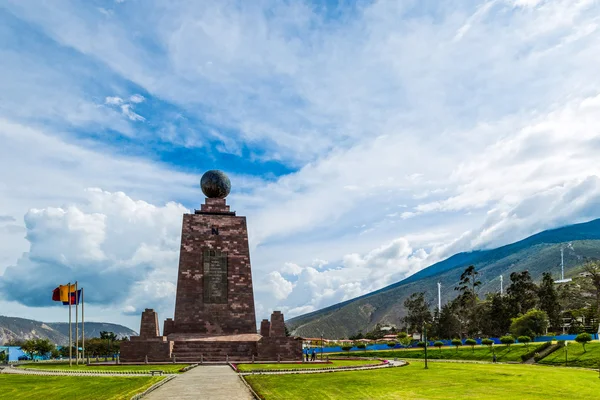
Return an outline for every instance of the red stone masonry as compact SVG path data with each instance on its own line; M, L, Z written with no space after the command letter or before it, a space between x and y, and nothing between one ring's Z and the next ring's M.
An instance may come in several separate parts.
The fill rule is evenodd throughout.
M157 313L152 309L144 309L146 310L142 313L140 331L139 338L155 338L159 336L159 332L158 317Z
M226 204L225 199L207 198L200 210L183 216L182 234L176 300L175 313L173 321L165 321L165 335L173 333L190 333L210 335L229 334L256 333L255 311L246 219L235 215ZM207 302L205 295L205 284L204 280L205 258L223 259L227 269L226 281L216 287L223 291L221 298L225 301Z
M268 319L264 319L261 321L260 330L260 335L264 337L269 337L270 335L270 323Z
M281 311L274 311L271 316L270 328L270 332L269 337L284 337L286 336L285 332L285 328L284 317Z

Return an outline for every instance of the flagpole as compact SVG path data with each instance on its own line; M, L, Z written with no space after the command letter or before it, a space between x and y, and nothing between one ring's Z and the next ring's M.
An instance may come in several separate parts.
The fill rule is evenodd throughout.
M82 359L85 360L85 331L84 312L84 288L81 289L82 293L81 295L82 309Z
M79 316L78 307L79 300L78 297L78 283L76 280L75 285L75 296L76 324L76 340L75 338L76 345L75 349L76 361L76 365L78 365L79 361L79 331L78 314Z
M69 298L68 296L69 310L69 362L70 368L72 365L72 330L71 325L72 321L71 310L71 300L70 295L71 285L69 281L68 286L68 292Z

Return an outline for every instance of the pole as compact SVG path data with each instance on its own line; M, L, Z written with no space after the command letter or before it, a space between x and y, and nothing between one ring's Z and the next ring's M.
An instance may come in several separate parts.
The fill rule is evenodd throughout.
M502 297L503 294L503 277L504 276L500 275L500 293Z
M321 362L323 359L323 332L321 335Z
M441 314L441 283L439 282L437 283L438 287L438 310Z
M427 344L426 327L424 323L423 328L423 337L425 345L424 350L425 348L425 368L423 369L428 369L427 352Z
M85 331L84 312L84 290L82 287L81 291L82 311L82 359L85 359Z
M70 297L71 290L71 285L69 281L68 286L68 295L69 315L69 365L71 368L72 364L72 329L71 325L72 321L71 310L71 295Z
M75 299L76 323L75 321L76 327L76 335L75 333L76 338L75 340L76 344L75 349L76 361L76 365L78 365L79 361L79 329L78 314L79 316L78 306L79 300L77 294L78 296L77 288L78 290L78 284L76 280L75 285ZM70 299L71 301L71 297L70 295Z
M561 280L564 280L564 250L565 249L561 248Z

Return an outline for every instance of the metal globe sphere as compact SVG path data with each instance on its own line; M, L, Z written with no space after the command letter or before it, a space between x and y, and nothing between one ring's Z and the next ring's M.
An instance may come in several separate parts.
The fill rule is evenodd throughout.
M231 187L231 183L227 175L223 172L219 170L208 170L202 177L200 182L203 193L209 198L224 198L230 193Z

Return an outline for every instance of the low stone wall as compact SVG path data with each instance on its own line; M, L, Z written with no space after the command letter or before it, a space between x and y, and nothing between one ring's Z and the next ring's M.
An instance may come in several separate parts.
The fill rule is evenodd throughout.
M132 337L130 341L121 342L120 355L120 360L123 362L145 362L146 359L150 362L170 361L173 348L173 342L168 341L166 337L161 337L154 339L149 339L145 340L138 337Z
M257 360L265 361L290 360L302 360L302 339L291 337L262 337L257 344L257 349L258 355Z

